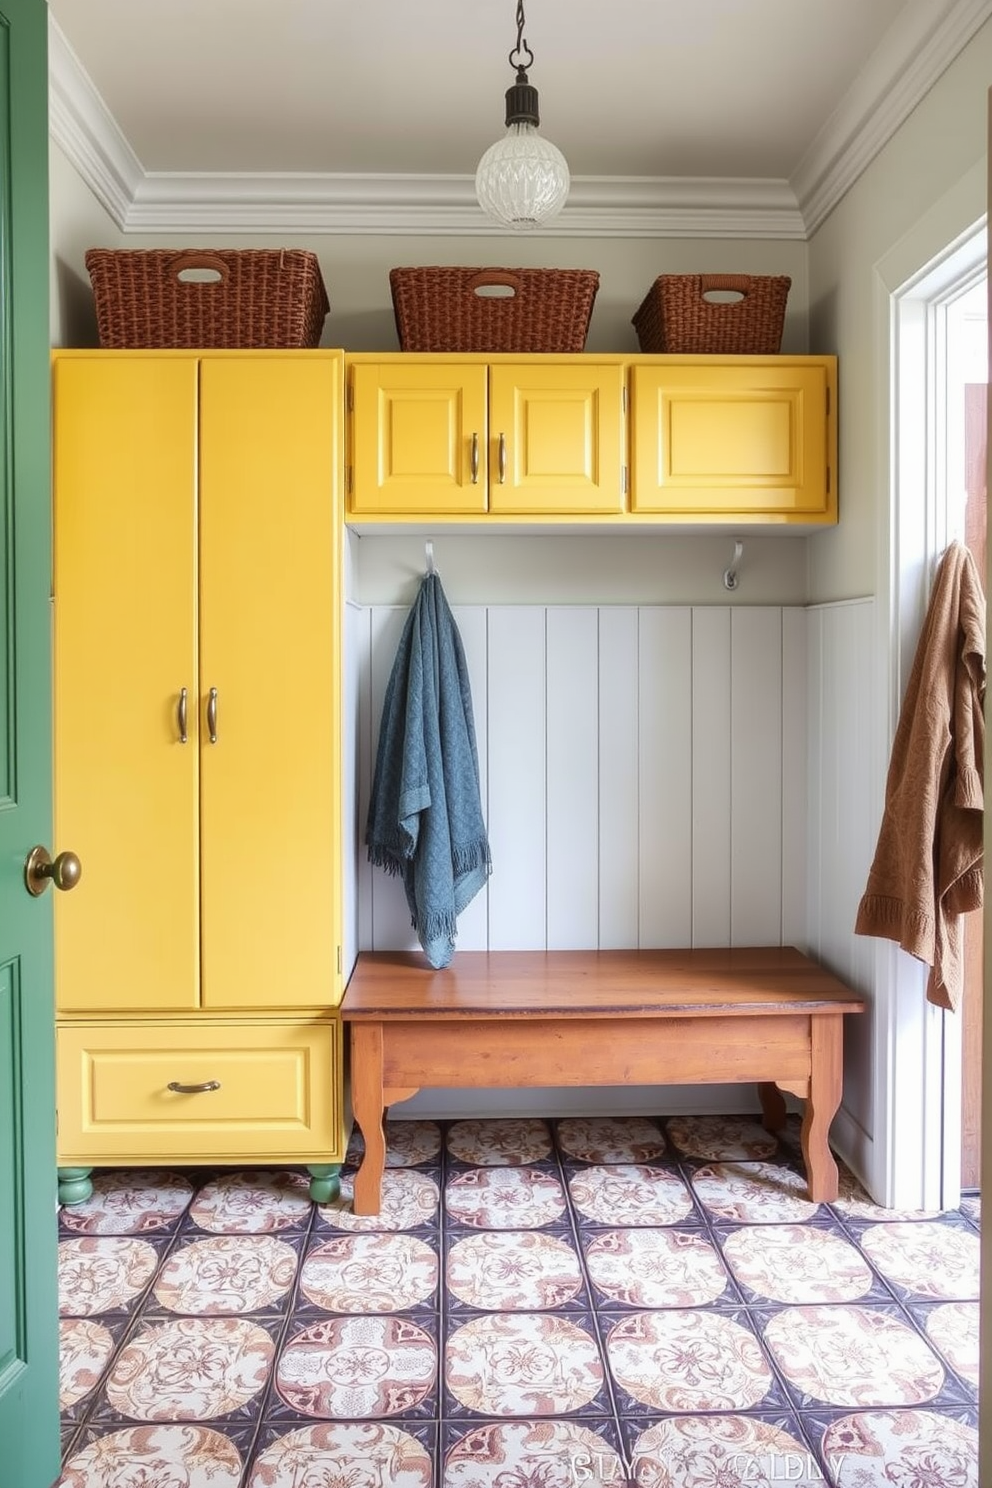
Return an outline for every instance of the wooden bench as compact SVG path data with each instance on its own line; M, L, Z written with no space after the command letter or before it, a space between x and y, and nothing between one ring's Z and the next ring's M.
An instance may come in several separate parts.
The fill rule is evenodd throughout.
M354 1184L354 1213L367 1216L379 1213L385 1157L384 1121L388 1107L429 1086L499 1088L731 1082L756 1082L767 1129L779 1129L785 1121L784 1090L806 1100L800 1139L811 1200L826 1202L838 1197L838 1171L828 1144L829 1128L842 1094L842 1026L844 1014L863 1011L864 1001L822 967L791 947L704 950L456 952L450 967L434 971L420 953L360 953L342 1005L343 1020L349 1025L352 1104L366 1147Z

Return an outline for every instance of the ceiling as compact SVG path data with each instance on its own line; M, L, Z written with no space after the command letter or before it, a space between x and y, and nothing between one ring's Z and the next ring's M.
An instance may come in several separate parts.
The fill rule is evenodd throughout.
M503 131L503 91L514 79L507 55L517 40L514 0L127 0L50 0L53 133L125 231L171 227L284 228L292 210L301 228L339 225L341 230L386 230L491 230L472 198L472 179L479 156ZM535 57L529 79L540 91L543 133L563 149L574 186L558 231L657 227L659 216L707 217L726 233L726 214L756 212L767 231L809 232L992 11L990 0L567 0L527 0L525 36Z

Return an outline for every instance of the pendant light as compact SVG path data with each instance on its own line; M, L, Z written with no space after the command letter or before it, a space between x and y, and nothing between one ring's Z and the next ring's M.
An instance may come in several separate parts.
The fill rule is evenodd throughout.
M515 46L508 55L509 64L516 70L516 82L505 92L507 134L487 150L479 163L475 184L478 201L484 210L500 224L519 230L535 229L558 213L567 199L570 182L567 162L558 148L538 133L539 117L537 89L529 84L527 69L533 65L534 56L522 34L525 24L523 0L518 0L516 8L517 37Z

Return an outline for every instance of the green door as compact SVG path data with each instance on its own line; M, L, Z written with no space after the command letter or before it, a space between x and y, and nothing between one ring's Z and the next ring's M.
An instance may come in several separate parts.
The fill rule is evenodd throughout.
M50 558L48 238L47 11L44 0L0 0L0 1482L15 1488L49 1488L59 1473L57 1342L55 1123L53 1061L52 889L34 898L26 892L23 864L33 845L51 845Z

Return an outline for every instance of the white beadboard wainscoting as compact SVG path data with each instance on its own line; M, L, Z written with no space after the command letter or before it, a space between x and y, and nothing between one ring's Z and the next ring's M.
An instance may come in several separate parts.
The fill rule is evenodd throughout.
M526 949L797 944L866 986L865 953L851 946L853 913L875 837L866 799L871 753L863 742L869 719L864 695L871 603L809 611L801 606L453 605L471 675L483 799L494 861L491 882L459 919L458 949ZM401 885L366 861L363 839L383 698L408 606L348 605L349 718L355 744L354 948L416 949ZM716 1111L758 1108L747 1086L506 1091L425 1091L396 1110L406 1116ZM861 1145L871 1140L870 1028L849 1034L849 1070L858 1087L847 1124Z

